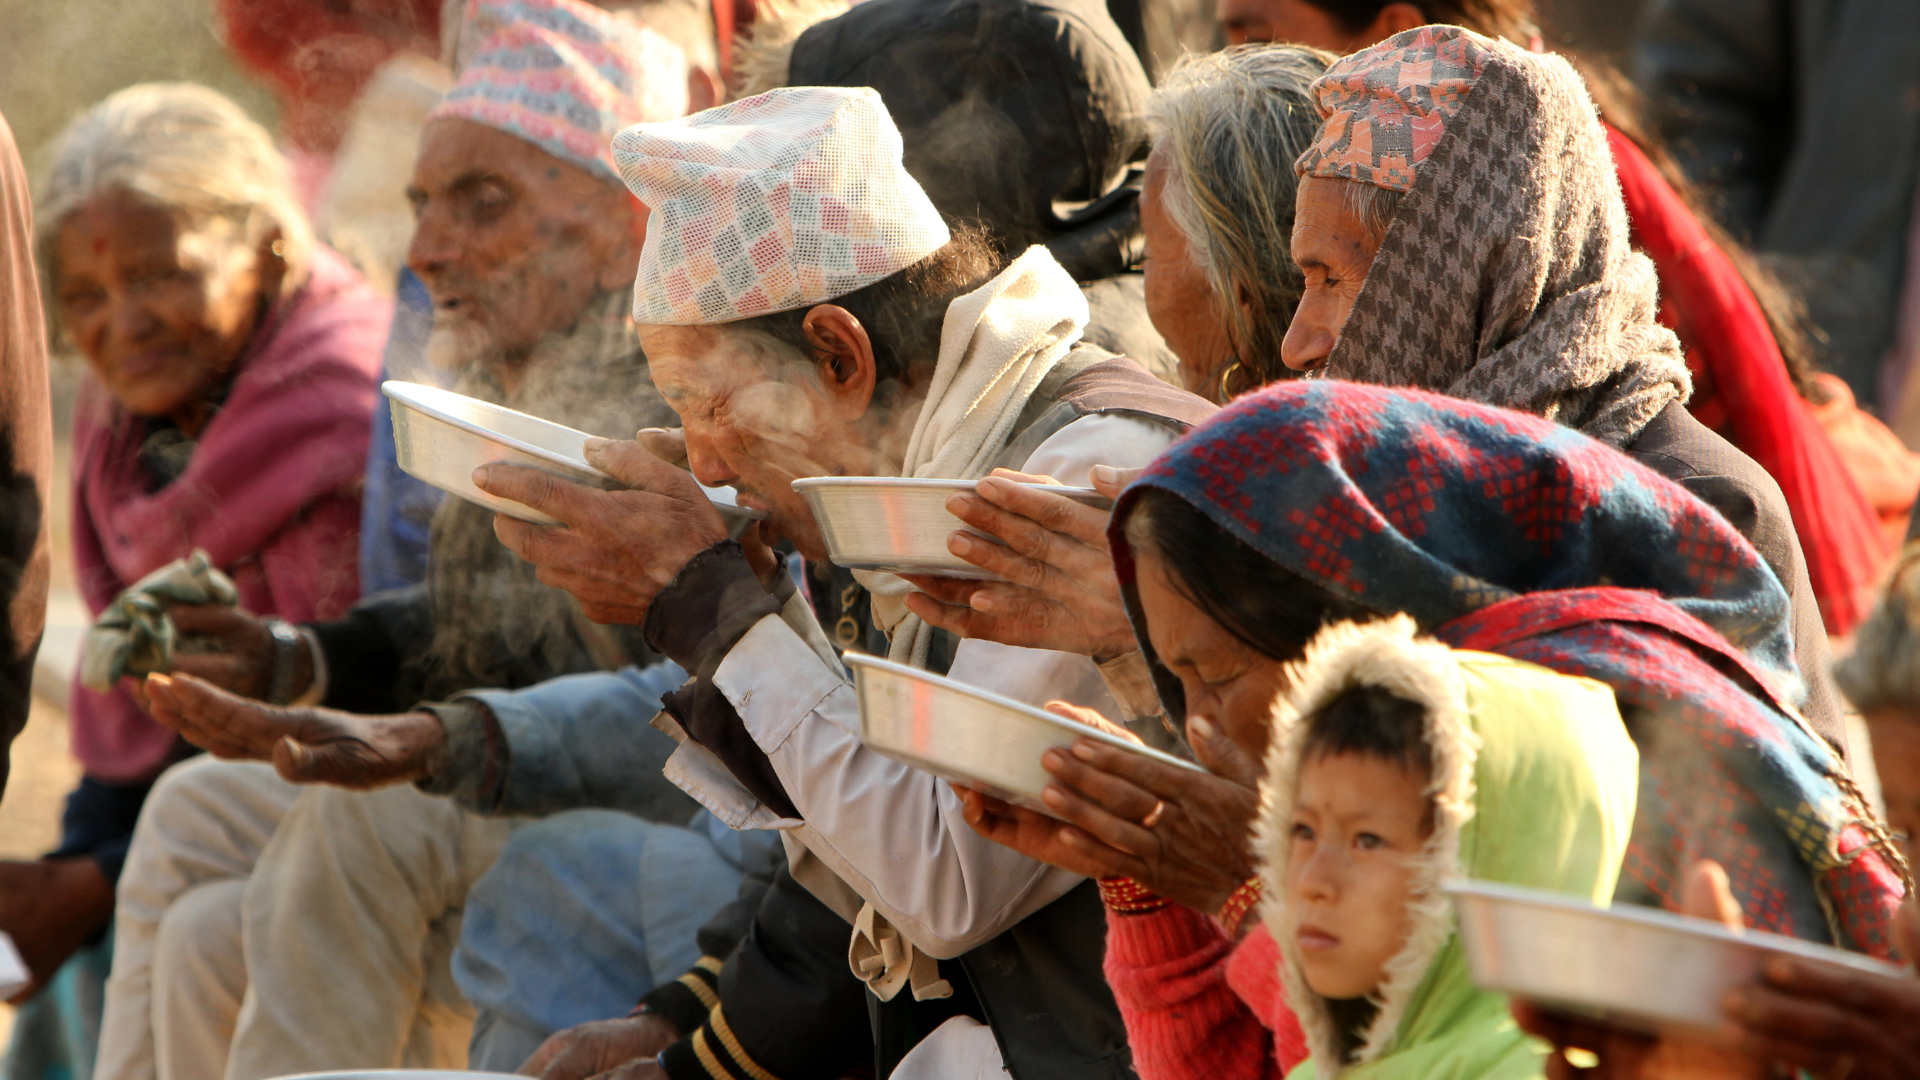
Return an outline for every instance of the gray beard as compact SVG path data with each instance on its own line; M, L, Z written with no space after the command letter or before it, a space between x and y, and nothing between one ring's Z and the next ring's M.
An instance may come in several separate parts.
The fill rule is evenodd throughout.
M515 688L564 674L607 669L650 658L637 629L600 627L587 620L570 594L538 582L533 567L502 546L493 533L493 512L460 498L446 498L436 513L430 528L429 584L434 616L434 637L424 657L424 694L433 699L477 687ZM626 314L624 294L606 293L592 301L572 328L539 341L520 368L518 386L509 396L499 380L500 357L468 352L454 390L608 438L630 438L638 428L678 423L650 380L646 361Z

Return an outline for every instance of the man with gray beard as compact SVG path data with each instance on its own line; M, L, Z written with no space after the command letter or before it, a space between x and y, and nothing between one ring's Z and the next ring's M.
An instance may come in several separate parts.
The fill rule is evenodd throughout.
M142 813L120 890L115 957L97 1077L255 1078L344 1067L462 1067L473 1013L453 986L448 961L468 892L518 823L479 815L406 784L369 792L292 785L266 764L197 759L163 775ZM473 0L467 25L491 28L467 53L460 79L425 127L409 192L418 220L407 260L434 300L434 358L459 372L457 390L602 435L625 435L672 417L653 388L626 309L647 218L614 176L606 141L622 126L685 112L687 76L681 50L652 33L573 0ZM433 519L429 579L423 586L368 598L339 622L290 627L229 610L174 609L181 631L222 638L226 651L181 659L175 666L252 698L388 712L473 687L513 688L650 659L637 634L603 630L493 540L489 511L448 499ZM678 971L697 958L691 928L735 893L743 847L684 828L698 807L658 777L671 741L629 741L635 781L612 806L657 823L661 897L685 933L655 935L663 968Z

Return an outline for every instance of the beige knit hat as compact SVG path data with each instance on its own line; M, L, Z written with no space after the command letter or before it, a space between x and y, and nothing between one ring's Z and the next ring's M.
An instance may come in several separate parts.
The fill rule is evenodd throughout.
M613 141L614 162L630 190L653 211L635 283L634 319L641 324L687 325L723 323L824 302L886 278L933 253L950 240L948 228L923 191L902 167L902 140L878 94L868 88L792 87L778 89L674 121L640 124L620 132Z

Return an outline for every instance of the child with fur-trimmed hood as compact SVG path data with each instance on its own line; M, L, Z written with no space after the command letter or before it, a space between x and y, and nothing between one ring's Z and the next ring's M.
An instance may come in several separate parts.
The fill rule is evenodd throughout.
M1276 738L1270 754L1255 848L1263 861L1263 929L1278 946L1284 996L1303 1027L1310 1056L1290 1076L1513 1078L1541 1075L1544 1049L1515 1027L1503 997L1473 986L1441 882L1470 877L1568 893L1605 905L1613 895L1634 814L1639 759L1607 686L1505 657L1459 650L1416 638L1413 621L1403 616L1385 622L1336 626L1319 635L1276 705Z

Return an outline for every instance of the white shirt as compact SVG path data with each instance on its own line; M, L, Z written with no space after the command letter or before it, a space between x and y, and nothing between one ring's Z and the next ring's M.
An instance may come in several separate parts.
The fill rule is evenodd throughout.
M712 680L770 762L802 818L780 818L745 790L710 751L686 740L668 764L666 775L734 828L776 828L809 850L921 951L938 959L959 956L997 936L1075 887L1083 876L1042 863L981 837L964 820L960 800L944 781L869 750L859 741L859 710L853 689L802 600L758 622L728 653ZM1037 706L1058 698L1118 714L1093 662L1088 657L969 639L958 645L949 677ZM1040 444L1022 470L1049 475L1069 484L1087 485L1091 466L1141 467L1158 455L1177 437L1168 427L1119 414L1082 417Z

